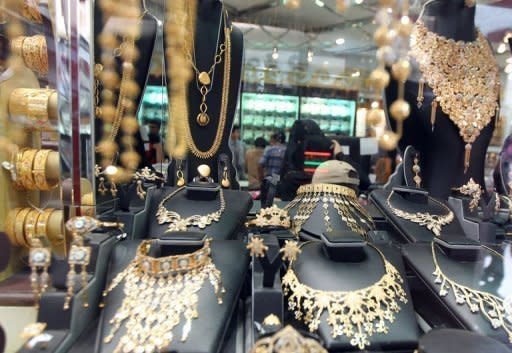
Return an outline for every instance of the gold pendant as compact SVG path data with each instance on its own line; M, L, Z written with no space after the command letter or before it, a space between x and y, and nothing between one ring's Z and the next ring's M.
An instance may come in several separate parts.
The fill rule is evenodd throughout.
M198 124L199 125L204 127L205 126L209 124L210 119L207 113L199 113L197 116L196 120Z
M208 73L203 71L198 76L199 82L203 85L208 85L212 82L211 81L210 77Z
M181 186L185 185L185 181L183 177L181 177L177 179L177 186L181 187Z

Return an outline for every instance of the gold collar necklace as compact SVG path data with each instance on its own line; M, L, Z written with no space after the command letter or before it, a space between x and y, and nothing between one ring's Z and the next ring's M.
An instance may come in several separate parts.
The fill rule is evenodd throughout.
M439 102L443 111L458 128L460 135L466 144L464 165L466 173L470 163L472 145L478 137L483 128L488 125L492 118L497 114L499 90L499 73L497 64L487 40L479 30L477 30L477 40L468 43L446 38L428 30L423 21L417 21L411 35L411 46L410 55L415 58L426 81L436 97L432 105L432 113L435 120L435 110Z
M512 343L512 313L507 310L504 299L490 293L473 289L463 285L459 284L446 276L443 272L438 262L434 242L431 245L432 255L435 268L433 275L435 278L435 283L440 285L439 292L439 296L446 297L451 289L457 304L462 305L467 305L472 313L476 313L480 312L482 317L488 321L495 330L501 328L507 333L509 342ZM503 259L502 255L494 250L485 246L481 246L495 255Z
M212 261L210 255L210 239L206 239L203 248L191 253L182 255L175 255L158 258L147 255L152 244L156 240L145 240L139 245L135 257L129 265L113 279L112 283L102 296L106 296L124 280L124 296L121 306L111 320L112 328L109 334L104 338L104 343L110 343L123 323L126 329L126 333L118 342L114 352L139 352L141 346L145 352L160 352L174 340L173 330L181 323L181 317L185 319L182 332L181 341L186 341L191 330L192 320L198 318L198 293L208 278L218 299L218 303L222 304L221 296L225 291L222 285L221 274Z
M323 218L327 231L332 231L331 218L329 211L329 203L333 206L338 214L351 230L363 236L370 230L374 229L374 225L372 220L365 209L359 204L355 191L347 187L333 184L318 184L310 184L301 186L298 190L297 195L283 210L289 212L298 205L297 210L292 220L292 233L298 235L302 227L309 218L317 206L319 202L322 202Z
M419 224L421 226L425 226L429 230L436 236L438 237L441 235L442 227L452 222L454 218L454 214L447 206L440 202L432 198L428 197L428 199L438 205L446 211L446 213L441 215L435 214L431 214L427 212L422 213L418 212L411 213L394 207L391 203L392 196L395 194L393 190L389 195L386 201L389 208L397 217Z
M206 215L193 215L185 218L176 212L168 210L165 206L166 202L171 199L180 192L185 189L185 185L173 191L160 202L156 215L159 224L170 223L167 232L178 231L186 231L188 227L195 226L204 229L213 222L218 222L220 219L225 209L225 202L223 189L221 188L219 192L220 196L220 206L218 210Z
M401 309L398 302L407 303L406 293L402 287L403 280L400 274L379 249L368 242L368 246L376 250L384 263L385 273L376 283L361 289L350 291L325 291L312 288L300 282L293 270L291 261L287 272L283 278L283 288L285 295L288 295L288 308L295 313L295 317L305 323L311 332L317 331L320 323L320 318L325 310L328 314L327 321L331 328L332 337L347 336L352 346L356 346L361 350L370 345L369 338L375 333L387 334L389 330L385 321L394 322L395 316Z

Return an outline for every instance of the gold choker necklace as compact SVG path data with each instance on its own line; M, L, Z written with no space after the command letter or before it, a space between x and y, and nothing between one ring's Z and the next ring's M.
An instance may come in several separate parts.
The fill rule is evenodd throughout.
M124 280L124 298L120 307L110 321L112 328L109 334L104 338L104 343L110 343L123 323L126 329L126 333L120 340L113 352L158 352L170 345L174 338L173 330L180 324L183 316L185 320L182 331L181 342L186 341L191 330L192 320L198 318L198 293L202 289L204 282L208 279L213 287L218 299L218 304L222 304L221 296L225 291L222 285L221 274L210 257L210 242L208 238L202 248L190 254L178 255L157 258L147 255L152 244L156 240L144 240L138 247L135 258L122 272L117 275L102 296L106 296Z
M289 212L298 205L297 210L292 220L292 233L298 235L302 227L309 218L317 206L319 202L322 202L323 218L327 231L332 231L331 218L329 211L329 204L332 204L338 214L351 230L363 236L370 230L374 229L373 221L366 211L358 202L356 192L348 187L332 184L310 184L301 186L298 190L297 195L283 210Z
M361 350L370 345L368 338L377 333L388 334L388 329L386 322L393 323L396 315L401 309L398 302L407 303L406 294L402 287L403 280L400 274L392 264L388 262L383 253L369 242L368 245L376 250L384 263L385 273L376 283L361 289L350 291L326 291L315 289L301 283L294 272L290 263L288 270L283 279L283 288L285 295L289 295L288 300L288 308L295 313L295 317L306 324L311 332L316 331L320 323L320 318L325 310L328 314L327 321L331 327L332 337L347 336L352 346L356 346Z
M423 213L419 212L412 213L398 209L391 204L391 199L394 194L393 190L389 195L387 199L387 205L393 213L398 217L412 222L417 223L421 226L425 226L429 230L436 236L438 237L441 235L442 227L452 222L454 218L454 214L447 206L440 202L432 198L428 197L428 199L438 205L446 211L446 214L443 215L431 214L427 212Z
M439 296L446 297L451 289L457 304L462 305L467 305L472 313L480 313L483 318L490 322L491 326L495 329L501 328L507 333L509 342L512 343L512 313L508 311L504 299L490 293L473 289L457 283L446 276L443 272L438 262L434 242L431 245L432 255L435 268L433 275L435 278L435 283L440 285L439 292ZM503 259L501 254L488 247L481 246L495 255Z
M184 218L179 214L177 212L168 210L164 204L180 192L186 188L183 186L172 192L161 201L156 214L159 224L170 223L167 232L178 231L186 231L188 227L195 226L204 229L213 222L218 222L220 219L225 209L225 201L222 187L219 192L220 196L220 206L217 211L204 215L194 215Z
M467 43L446 38L428 30L422 21L417 21L411 35L411 49L410 54L415 58L426 81L436 97L433 103L433 116L435 120L435 109L438 101L443 111L458 128L459 132L465 143L465 173L469 167L472 145L478 137L483 128L487 126L493 117L497 114L499 89L499 73L497 64L488 42L481 32L477 30L477 41Z

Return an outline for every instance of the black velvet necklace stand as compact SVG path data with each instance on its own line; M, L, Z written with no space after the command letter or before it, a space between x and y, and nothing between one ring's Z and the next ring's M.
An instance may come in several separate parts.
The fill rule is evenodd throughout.
M477 243L450 241L445 243L441 241L436 241L436 257L443 273L450 279L473 289L484 291L502 297L510 293L506 292L506 284L510 279L505 277L504 261L486 249L481 248ZM453 295L452 288L446 297L439 297L439 284L434 283L435 278L432 274L435 268L432 257L431 244L406 244L403 249L403 255L408 265L420 279L429 294L426 298L431 298L441 304L436 306L453 318L454 325L458 327L473 331L493 338L510 345L506 333L501 329L493 329L489 321L485 320L480 313L472 313L466 304L462 305L457 304ZM485 352L492 352L486 346ZM511 256L509 248L507 256ZM433 302L426 305L435 305Z
M319 290L330 291L349 291L364 288L373 284L379 280L385 272L383 260L375 250L361 241L361 237L354 233L347 233L343 234L334 232L326 235L329 239L330 246L318 241L308 242L302 246L302 252L292 266L299 281L303 284ZM411 299L406 304L399 302L401 309L395 316L395 321L388 324L389 333L385 335L376 333L369 338L371 346L367 348L371 351L390 351L394 352L411 351L417 346L418 336L418 331ZM328 313L324 312L321 317L321 322L317 332L329 351L336 352L357 351L357 347L350 346L350 339L345 336L340 336L335 339L332 338L331 329L327 322ZM403 287L409 299L410 296L400 252L389 246L378 246L389 262L393 264L404 280Z
M208 159L201 159L195 156L189 151L187 159L187 166L189 170L195 171L200 164L208 164L211 169L211 177L216 181L220 181L221 174L217 165L222 162L218 156L225 155L228 161L232 161L232 154L228 142L235 115L240 88L243 59L243 34L239 29L233 26L231 37L231 58L230 81L226 122L223 133L222 141L218 151L214 156ZM189 85L188 93L189 123L193 140L198 148L202 151L206 151L212 146L219 123L222 97L222 92L225 55L223 55L220 63L216 65L212 77L212 87L207 96L208 114L211 120L207 126L201 127L196 121L202 96L199 91L195 73ZM197 68L202 71L208 71L214 61L214 57L218 51L218 45L225 42L223 12L223 4L217 0L199 0L196 24L195 45L195 59ZM236 173L232 163L228 163L229 172L232 188L239 188L236 179ZM175 173L175 163L173 162L169 169L170 181ZM186 181L191 181L195 173L188 173Z
M244 280L249 262L249 257L242 241L226 240L228 241L212 241L211 246L211 257L217 268L221 271L223 284L226 290L223 296L223 303L219 305L213 288L207 279L198 293L198 308L199 318L192 320L192 327L188 339L184 342L180 341L184 320L173 330L175 338L168 348L160 351L164 353L176 352L187 353L217 353L220 349L230 321L237 306L238 299ZM101 314L95 351L99 353L109 353L113 351L120 339L125 333L125 325L121 326L111 343L107 344L102 341L110 332L111 326L108 321L113 317L120 306L124 297L123 291L124 281L106 297L105 306ZM119 243L112 252L109 275L107 285L111 282L114 277L128 266L134 257L140 240L131 240ZM165 252L169 249L153 248L154 253L162 252L162 256L171 255Z
M226 204L224 212L221 217L219 222L213 222L203 230L206 234L215 239L231 239L235 237L238 231L244 224L247 214L252 206L252 199L247 192L232 190L223 190ZM220 198L219 191L208 191L190 192L191 189L181 191L165 203L166 209L175 211L183 217L199 214L202 215L217 211L220 207ZM173 187L164 187L152 190L147 196L150 198L146 229L147 233L146 237L157 237L166 233L169 223L165 224L159 225L156 216L159 204L161 200L175 190L177 189ZM187 229L194 231L200 230L194 226Z
M139 95L134 100L135 106L140 108L140 103L145 89L150 67L153 51L155 44L158 25L158 21L151 13L146 12L142 18L141 23L141 34L139 39L134 43L138 50L139 56L137 60L134 64L136 69L135 79L140 89ZM99 1L96 0L94 10L94 27L95 49L94 55L96 63L101 63L101 57L102 51L97 39L104 27L104 21L102 12L99 6ZM139 130L135 135L136 144L135 148L141 159L139 164L139 168L147 166L151 166L145 157L144 144ZM95 118L95 136L101 137L103 133L103 126L101 118ZM117 144L121 147L120 153L122 153L122 145L120 142L123 134L120 132L116 139ZM118 72L120 76L122 69L120 59L118 59ZM141 3L141 11L144 11L144 0ZM101 104L101 96L100 98L100 106Z
M411 109L410 117L404 121L403 135L399 143L399 148L403 151L406 146L413 145L422 156L423 186L434 197L445 199L449 196L451 188L465 184L471 176L480 185L484 186L484 172L485 156L495 125L494 119L482 130L480 135L472 146L470 165L468 171L464 174L464 163L465 143L460 135L457 127L442 110L439 105L433 131L430 120L433 93L427 83L424 87L424 101L422 107L418 108L417 103L418 83L422 75L416 61L412 59L413 73L405 85L404 95L405 100L409 102ZM465 7L464 0L438 0L426 4L423 15L421 19L430 31L455 40L471 41L475 40L475 27L474 23L475 7L471 8ZM393 79L385 93L386 102L388 106L397 99L397 83ZM396 125L393 119L388 119L395 130Z
M430 331L419 340L418 353L481 353L486 352L491 353L511 353L512 351L503 344L488 337L471 332L455 329L439 329Z

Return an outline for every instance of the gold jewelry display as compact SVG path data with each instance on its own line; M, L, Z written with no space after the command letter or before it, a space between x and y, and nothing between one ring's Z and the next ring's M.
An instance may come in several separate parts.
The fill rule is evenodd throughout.
M223 188L228 188L232 185L231 184L229 176L229 172L227 166L224 166L222 176L221 184Z
M24 148L15 153L14 161L11 162L3 161L2 166L10 172L14 188L19 191L32 190L46 191L58 186L58 180L51 182L48 179L46 173L48 156L53 152L52 150L42 149L40 150Z
M264 257L268 248L268 246L264 244L264 242L262 238L257 236L252 236L249 242L246 246L246 248L250 251L250 255L253 257Z
M460 194L465 195L471 197L471 202L470 200L469 207L470 211L472 211L477 208L483 191L481 190L481 186L472 179L471 177L467 184L463 185L462 186L457 188L453 188L453 190L458 191Z
M429 230L436 236L438 237L441 235L442 227L452 222L454 218L453 212L445 205L441 202L429 197L428 199L439 206L444 210L445 210L445 214L431 214L427 212L418 212L412 213L398 209L392 205L391 201L394 191L392 191L389 195L387 199L387 205L390 209L397 217L419 224L421 226L425 226Z
M205 215L192 215L187 217L183 217L175 211L168 210L165 206L165 203L172 198L185 189L185 187L181 187L169 193L170 194L163 198L158 207L156 215L159 225L169 223L167 232L180 231L186 231L188 227L194 226L203 229L210 225L213 222L219 222L225 209L225 202L223 189L221 188L219 192L220 198L220 205L218 210Z
M202 159L208 159L214 156L217 152L221 144L227 118L228 101L230 85L231 61L231 38L232 26L228 26L228 18L225 10L223 10L224 32L225 43L224 58L224 68L222 86L221 103L220 107L219 120L214 140L210 148L205 151L199 149L194 140L191 131L189 123L186 124L186 137L188 146L195 157ZM197 120L205 121L201 107ZM193 48L186 48L188 52L192 52Z
M52 183L49 182L46 176L46 166L48 157L52 151L47 149L42 149L37 151L34 159L34 163L32 172L36 188L42 191L49 190L53 188L58 185L58 180Z
M28 208L15 208L9 211L6 216L4 230L13 246L25 247L29 248L32 246L32 242L38 238L43 238L47 236L47 224L51 214L56 210L52 208L40 210L40 209L26 207Z
M296 260L298 255L302 252L302 251L299 246L297 241L287 240L285 240L285 244L281 250L280 248L280 253L282 253L282 257L284 261L292 262Z
M19 336L26 341L30 340L30 339L39 335L46 329L47 325L46 323L38 322L34 323L32 323L27 325L24 327L22 332Z
M164 180L163 178L157 175L154 171L147 167L144 168L140 170L139 170L134 173L134 180L135 180L137 184L137 188L136 190L137 194L140 199L144 199L146 195L146 191L144 190L143 185L144 181L155 181L159 180L163 182Z
M246 222L246 226L265 227L269 226L273 227L277 227L290 228L291 224L290 218L285 210L281 209L275 205L271 206L273 207L263 208L256 214L256 218Z
M186 182L185 181L184 174L182 168L182 162L181 160L176 162L177 167L176 176L176 184L179 188L180 187L184 186Z
M262 338L257 341L249 353L325 353L329 353L320 343L313 339L304 337L290 325L289 325L271 336Z
M116 197L118 192L117 183L116 185L115 178L111 175L110 182L110 190L106 185L106 180L104 175L107 173L98 165L95 165L95 177L98 178L99 183L97 188L99 193L102 195L106 195L106 194L109 190L112 196L112 197Z
M419 164L419 159L417 154L416 154L413 160L414 165L413 165L412 169L415 174L415 175L413 178L417 188L421 188L421 182L422 180L420 175L418 174L421 172L421 168Z
M265 326L279 326L281 325L281 321L275 314L271 314L267 316L266 316L263 321L262 324Z
M82 283L83 296L82 299L83 305L86 309L88 306L88 300L86 287L87 285L87 266L90 262L91 250L90 246L85 246L84 241L84 235L100 227L113 228L122 228L124 225L118 222L102 222L88 216L82 216L80 217L74 217L68 220L65 225L67 230L72 233L73 238L71 247L68 256L69 270L66 281L67 291L64 304L64 310L69 309L69 305L74 292L74 288L77 274L75 271L75 266L80 266L80 276Z
M423 22L417 20L411 35L411 48L410 55L416 59L425 80L432 89L436 100L440 105L442 110L459 129L459 133L466 144L465 149L464 167L466 172L470 164L472 144L475 142L483 128L488 125L492 118L497 114L499 89L500 84L498 67L488 42L482 33L477 29L477 39L473 42L456 41L446 38L428 30Z
M34 23L41 24L43 23L43 19L41 13L39 9L39 0L22 0L23 5L22 8L22 16L29 21L33 22Z
M210 282L218 299L218 303L222 305L222 295L225 291L222 284L221 273L216 267L210 256L210 242L208 238L202 248L192 253L155 258L148 254L151 246L155 240L144 240L139 246L135 257L129 265L115 277L103 296L106 296L124 280L124 298L114 317L110 321L112 327L110 332L104 339L104 343L110 343L123 323L126 330L113 352L138 352L137 347L143 347L145 352L161 352L175 340L173 330L184 321L181 338L182 342L186 341L192 327L192 320L198 318L199 314L198 309L199 293L203 287L206 280Z
M19 179L19 184L21 184L25 190L37 190L32 171L33 171L33 164L36 154L38 150L32 149L22 149L18 154L16 166L16 172Z
M26 218L29 213L31 210L31 208L21 208L16 214L16 216L14 224L14 237L16 240L16 244L23 247L28 247L29 245L26 240L24 230L25 232L25 226L24 228Z
M283 278L282 284L285 295L288 295L288 308L295 313L295 318L304 322L312 333L316 331L320 324L321 315L326 311L328 316L327 321L331 329L332 337L345 336L350 339L350 344L363 350L370 345L369 338L376 333L387 334L389 330L386 322L393 323L395 319L395 313L399 312L401 308L398 302L407 303L406 293L402 287L403 280L400 274L379 249L370 243L368 243L380 256L384 265L385 273L377 282L364 288L350 291L325 291L312 288L300 282L293 270L292 266L293 262L289 265L288 270Z
M321 202L324 216L323 218L327 231L332 231L331 218L329 211L329 205L333 206L337 213L352 231L364 236L369 231L375 228L372 219L359 203L355 191L351 188L339 185L329 184L308 184L300 187L297 192L297 196L283 209L290 214L290 210L298 206L295 214L292 218L292 232L297 235L317 206Z
M57 118L58 93L53 89L25 88L17 88L11 92L8 103L9 113L11 117L18 117L23 116L27 118L31 125L28 127L37 130L43 130L49 128L49 121Z
M11 48L13 52L23 59L25 66L43 76L46 76L48 72L48 53L46 39L44 35L36 35L28 37L21 36L14 39L11 43Z
M458 283L451 279L442 271L437 258L434 241L431 244L432 256L435 268L433 275L435 278L435 283L439 285L439 295L444 298L451 290L457 304L462 305L467 305L469 309L472 313L478 313L491 324L492 328L496 330L500 328L506 332L509 342L512 343L512 323L509 316L510 314L505 310L504 299L490 293L471 288ZM496 256L503 259L501 254L485 246L481 246Z

